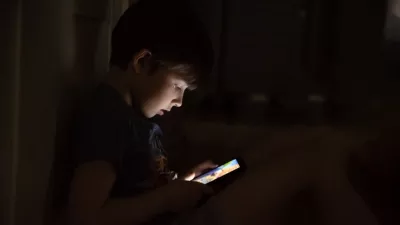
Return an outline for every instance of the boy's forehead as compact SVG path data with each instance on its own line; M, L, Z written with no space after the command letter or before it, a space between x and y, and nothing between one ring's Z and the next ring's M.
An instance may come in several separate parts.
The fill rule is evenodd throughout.
M167 77L172 80L176 82L177 82L188 85L186 76L187 76L189 75L185 75L172 72L170 72L166 74Z
M177 85L184 88L188 88L189 90L193 90L197 88L197 83L196 78L194 75L172 71L163 71L161 75L160 73L159 76L155 76L156 79L159 79L156 77L161 77L163 78L158 81L164 82L168 82L168 83L172 82Z

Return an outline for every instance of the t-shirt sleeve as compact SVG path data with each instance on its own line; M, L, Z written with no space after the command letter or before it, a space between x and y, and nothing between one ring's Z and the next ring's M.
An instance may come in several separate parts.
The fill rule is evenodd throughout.
M77 160L78 164L94 161L105 161L111 164L117 172L119 168L124 151L124 147L123 138L125 129L124 124L118 117L99 113L88 117L84 118L78 126L76 147L77 153Z

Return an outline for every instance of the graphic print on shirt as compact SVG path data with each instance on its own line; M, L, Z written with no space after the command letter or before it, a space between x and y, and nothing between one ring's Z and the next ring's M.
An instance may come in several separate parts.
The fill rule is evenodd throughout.
M154 160L156 164L156 169L159 174L162 174L168 172L168 161L166 157L167 156L165 156L161 154L160 155L156 155L154 158Z
M166 153L164 149L158 136L159 135L155 135L153 138L152 143L152 147L154 160L156 165L156 169L159 174L165 174L169 172L168 165L168 161Z
M168 157L167 153L164 149L160 139L162 135L162 132L160 128L157 124L153 124L153 128L151 133L150 134L150 143L152 150L153 159L154 167L157 178L157 184L160 185L165 184L172 180L177 178L177 174L169 169L168 161Z

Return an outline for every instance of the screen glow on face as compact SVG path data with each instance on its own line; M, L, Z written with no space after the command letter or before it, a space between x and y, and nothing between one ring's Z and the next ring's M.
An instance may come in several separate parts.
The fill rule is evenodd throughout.
M223 176L240 168L240 166L237 160L235 159L233 160L228 162L194 179L193 181L205 184L209 183Z

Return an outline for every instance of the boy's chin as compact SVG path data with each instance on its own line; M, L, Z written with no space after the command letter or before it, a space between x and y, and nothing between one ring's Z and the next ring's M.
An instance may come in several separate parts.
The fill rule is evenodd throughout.
M151 112L143 113L145 117L150 118L156 117L157 116L161 116L165 115L168 111L164 110L160 110L156 112L152 111L154 112Z
M144 113L144 116L147 118L152 118L158 116L162 116L166 113L161 110L160 111L153 113L155 112L151 113Z
M158 114L155 113L143 112L142 113L144 116L145 117L149 119L154 117Z

